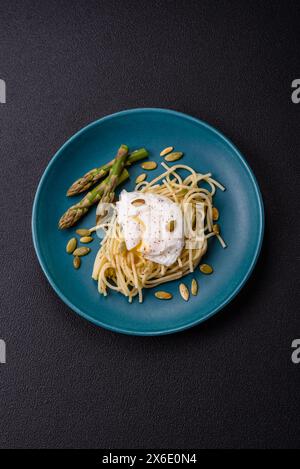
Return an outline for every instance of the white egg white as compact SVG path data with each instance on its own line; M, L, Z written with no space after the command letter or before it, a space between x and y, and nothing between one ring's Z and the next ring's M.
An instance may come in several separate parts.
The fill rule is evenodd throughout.
M129 192L123 190L120 195L120 198L116 205L118 221L122 229L127 249L129 250L135 250L142 255L145 259L167 266L172 265L179 257L184 245L183 215L180 206L166 197L161 196L153 193ZM169 221L174 220L174 231L169 231ZM136 200L143 201L142 205L136 206L132 203Z

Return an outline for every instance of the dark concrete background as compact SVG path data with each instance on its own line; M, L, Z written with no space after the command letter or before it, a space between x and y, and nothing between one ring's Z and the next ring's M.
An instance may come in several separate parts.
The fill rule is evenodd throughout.
M300 105L291 103L291 81L300 77L299 49L300 43L300 10L298 1L195 1L75 0L30 1L2 0L0 4L0 77L7 81L7 104L0 106L1 263L0 337L7 341L7 364L0 366L0 447L119 448L263 448L300 447L300 367L291 362L291 341L300 337L299 286L299 166L300 144L299 129ZM53 292L41 271L32 246L30 225L32 204L38 182L50 158L69 136L91 121L122 109L147 106L173 108L201 118L224 132L245 154L259 181L266 207L266 234L261 258L247 286L225 310L201 326L173 336L146 338L123 336L95 327L72 313Z

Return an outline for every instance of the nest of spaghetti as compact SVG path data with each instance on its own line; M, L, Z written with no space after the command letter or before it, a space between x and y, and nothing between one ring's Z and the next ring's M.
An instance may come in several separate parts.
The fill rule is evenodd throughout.
M214 222L219 218L218 210L214 207L213 200L217 189L226 190L219 182L212 178L212 173L202 174L197 172L187 165L178 164L170 167L163 163L164 171L161 175L149 182L144 181L135 187L135 191L140 191L141 194L152 193L168 198L180 206L183 212L189 207L188 225L190 229L184 231L184 245L179 256L173 264L168 267L146 259L142 253L135 250L127 250L123 232L116 212L112 216L110 220L91 229L93 231L100 229L106 231L95 260L92 277L98 284L98 292L106 297L110 289L116 291L127 297L130 303L138 295L139 302L143 302L143 290L155 287L161 284L182 278L196 269L208 248L208 238L216 237L224 249L226 245L220 233L220 226ZM200 209L202 223L196 223L199 218Z

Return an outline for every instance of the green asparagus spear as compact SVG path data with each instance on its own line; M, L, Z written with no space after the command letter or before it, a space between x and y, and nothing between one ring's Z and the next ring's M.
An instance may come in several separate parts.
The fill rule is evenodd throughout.
M114 195L114 190L117 185L124 167L128 154L128 149L127 145L121 145L119 149L113 165L110 170L109 174L105 180L90 192L78 203L68 209L59 221L59 228L62 229L68 228L74 225L82 216L86 214L90 207L92 205L100 200L104 195L106 200L110 201L111 197L110 191L113 191L113 197Z
M107 175L115 160L114 159L106 164L100 167L91 170L82 177L73 183L67 192L67 196L71 196L76 195L87 190L94 184L105 176ZM138 161L147 157L149 152L144 148L140 148L129 155L126 162L126 166L129 166Z
M100 206L98 204L97 215L97 219L98 221L102 218L106 211L106 208L101 204L108 204L114 202L115 193L115 189L117 185L118 180L124 168L128 155L128 148L123 144L120 148L112 166L109 172L108 181L106 185L102 196L99 202Z
M59 221L59 229L65 229L70 227L77 223L77 221L85 215L88 211L91 206L99 201L104 193L106 186L109 182L110 176L107 176L104 180L91 191L78 203L69 208L61 218ZM127 169L123 169L122 175L118 178L117 185L122 184L125 180L129 178L129 174Z

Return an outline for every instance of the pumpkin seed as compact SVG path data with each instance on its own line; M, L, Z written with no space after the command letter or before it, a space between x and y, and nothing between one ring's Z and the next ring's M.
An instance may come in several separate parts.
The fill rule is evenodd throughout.
M73 253L74 256L79 256L79 257L87 255L91 250L90 248L86 247L80 247L76 249L75 250Z
M81 243L89 243L94 240L93 239L91 236L83 236L85 237L81 237L80 240Z
M118 249L119 254L124 254L127 250L125 241L122 241L119 246Z
M213 272L213 268L210 265L206 264L201 264L200 267L199 266L201 272L205 274L211 274Z
M187 194L188 190L186 189L182 189L175 194L178 196L185 196Z
M172 232L174 231L175 227L175 220L172 220L168 222L167 227L166 226L167 231Z
M83 237L88 236L90 236L90 230L88 229L77 229L76 232L79 236Z
M213 221L217 221L219 218L219 212L217 208L215 207L213 207L212 212L212 217Z
M191 292L193 296L196 296L198 292L198 283L196 279L192 279L191 286Z
M147 178L147 174L145 173L143 173L138 176L137 177L135 181L136 184L138 184L142 182Z
M188 301L189 299L189 291L187 287L184 283L181 283L179 286L179 290L182 297L185 301Z
M174 147L170 146L171 147L166 147L165 149L160 152L160 156L162 156L162 157L173 151Z
M145 200L143 199L136 199L131 202L133 204L131 205L137 206L141 206L145 204Z
M159 291L155 292L155 294L156 298L166 300L168 300L172 298L172 294L164 291Z
M181 157L182 159L183 153L181 152L171 152L173 153L169 153L165 158L165 161L169 162L173 162L179 160Z
M220 234L220 225L218 224L214 224L213 227L213 232L216 234Z
M114 275L114 268L111 268L111 267L106 270L106 275L108 278L112 278Z
M77 239L75 238L71 238L68 242L66 246L66 252L69 254L73 253L74 249L75 250L77 246Z
M80 257L76 256L75 256L73 260L73 265L76 270L79 269L81 265L81 261Z
M157 163L153 161L147 161L143 163L142 162L141 166L143 169L148 170L153 170L157 168Z

